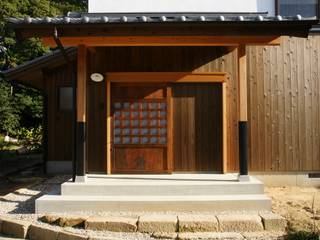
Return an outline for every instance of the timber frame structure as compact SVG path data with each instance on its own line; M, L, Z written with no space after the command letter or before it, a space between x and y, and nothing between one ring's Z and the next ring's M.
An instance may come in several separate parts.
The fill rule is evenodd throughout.
M88 152L88 135L90 116L88 112L92 95L88 95L88 84L91 73L98 72L105 76L106 122L106 152L106 171L109 175L112 171L112 122L111 98L112 94L112 83L140 83L145 82L178 83L221 83L222 95L221 107L222 135L222 172L226 173L228 169L228 147L228 130L227 126L228 110L227 96L229 91L228 82L228 72L171 71L154 71L150 72L142 71L107 71L103 68L95 67L92 58L102 48L125 47L129 48L138 47L183 47L187 48L196 47L218 47L226 49L227 54L236 50L236 77L238 89L236 94L239 146L238 152L240 180L248 180L248 90L246 50L247 46L278 46L281 42L281 36L287 35L301 37L307 37L310 29L318 21L311 19L280 19L258 15L222 17L216 14L205 16L201 14L189 16L184 14L174 17L132 15L122 16L115 16L82 14L84 15L53 19L45 18L41 20L28 18L24 19L9 19L10 24L21 38L36 37L41 38L44 44L51 47L59 46L63 53L63 47L77 47L77 77L74 83L75 98L74 139L74 173L76 181L84 181L87 171L88 162L92 161L92 157ZM171 134L172 123L168 122L167 159L168 171L172 172L172 143ZM172 103L167 99L168 119L173 118L170 110ZM170 87L166 90L170 93ZM150 152L146 150L146 155Z

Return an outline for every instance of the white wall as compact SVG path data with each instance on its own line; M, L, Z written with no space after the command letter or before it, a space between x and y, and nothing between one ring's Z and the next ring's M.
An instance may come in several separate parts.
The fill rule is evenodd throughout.
M89 0L89 13L125 13L136 12L140 13L144 12L146 13L150 12L154 13L165 12L269 12L269 15L274 15L275 11L275 0Z

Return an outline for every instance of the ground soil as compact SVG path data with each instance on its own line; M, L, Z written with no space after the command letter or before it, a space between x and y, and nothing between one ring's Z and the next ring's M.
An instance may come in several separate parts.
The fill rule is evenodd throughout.
M265 187L266 194L272 198L272 210L277 213L281 215L287 219L289 224L289 230L296 231L311 231L320 232L320 188L292 187Z

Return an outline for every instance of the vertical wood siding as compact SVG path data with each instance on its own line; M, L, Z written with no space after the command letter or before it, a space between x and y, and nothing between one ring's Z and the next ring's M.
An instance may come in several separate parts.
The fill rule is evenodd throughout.
M89 73L96 72L106 73L111 72L183 72L229 72L229 77L227 83L227 97L228 104L227 108L228 120L228 159L228 171L237 171L238 167L238 147L237 92L237 71L236 62L237 60L236 51L228 52L228 50L222 47L116 47L102 48L94 48L89 55ZM105 88L104 83L89 83L88 84L88 146L88 168L89 172L106 172L105 161L106 149L105 145L106 139L105 124L106 118L105 113L101 106L105 101Z
M307 39L288 37L283 37L281 47L250 47L247 49L248 59L249 112L250 140L249 148L250 154L250 171L313 171L320 170L320 88L319 79L320 63L319 59L320 55L320 36L312 36Z
M70 73L69 72L66 65L54 69L45 71L44 78L45 78L44 85L44 90L47 96L47 131L48 135L47 158L48 161L72 161L72 111L60 111L58 104L58 91L59 87L70 87L71 85Z

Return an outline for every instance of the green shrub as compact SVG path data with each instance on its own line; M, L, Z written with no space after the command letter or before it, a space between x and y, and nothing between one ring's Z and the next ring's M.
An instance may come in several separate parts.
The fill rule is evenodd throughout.
M31 128L29 129L25 128L21 128L18 133L19 144L20 144L26 148L27 148L28 151L40 151L42 146L42 127L40 126L36 128Z

